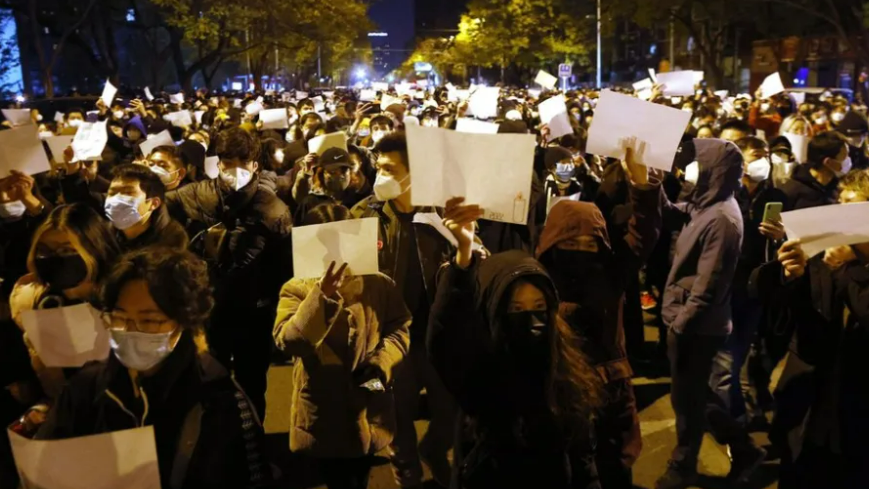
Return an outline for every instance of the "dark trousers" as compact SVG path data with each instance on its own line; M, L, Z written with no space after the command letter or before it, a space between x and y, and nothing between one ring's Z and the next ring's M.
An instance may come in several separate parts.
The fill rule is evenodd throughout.
M421 484L423 480L423 473L419 452L429 461L437 464L447 470L450 466L447 456L449 449L453 448L454 433L457 410L455 403L432 365L427 358L423 341L412 340L410 351L398 367L395 376L393 391L396 415L396 432L390 447L392 464L397 484L402 487L409 487ZM420 394L425 387L431 419L426 433L419 447L414 423L418 415Z
M640 431L636 400L630 379L624 379L606 383L607 402L595 424L595 440L597 444L595 452L595 461L601 485L604 489L632 489L632 468L642 449L642 440Z
M374 461L372 456L364 456L366 457L343 459L320 459L319 462L320 473L328 489L367 489L371 469Z
M265 395L267 384L267 375L270 364L271 353L274 343L272 332L274 321L275 309L262 307L240 314L236 311L232 314L213 315L211 322L207 331L207 337L211 354L225 367L233 373L235 379L250 399L261 421L265 415Z
M671 374L671 401L676 417L677 444L672 453L671 459L692 467L696 463L706 425L706 405L710 394L708 384L715 354L725 343L727 336L679 335L670 330L667 337L668 352Z

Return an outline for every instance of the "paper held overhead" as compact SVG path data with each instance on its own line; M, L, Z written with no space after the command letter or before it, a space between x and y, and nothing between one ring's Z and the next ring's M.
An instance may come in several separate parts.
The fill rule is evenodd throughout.
M157 134L149 136L148 138L140 143L139 147L142 153L142 157L148 158L154 149L161 146L176 146L168 130L164 130Z
M808 159L807 152L808 154L808 146L811 139L810 137L791 133L782 133L781 135L785 137L791 144L792 152L798 164L806 163Z
M262 130L271 129L286 129L289 127L287 113L286 109L282 108L278 108L276 109L272 109L262 110L259 114L259 121L262 122Z
M29 125L33 123L30 113L30 109L2 109L2 113L5 119L14 127Z
M375 274L379 272L378 263L378 218L366 218L340 221L323 224L293 227L292 245L294 272L294 278L321 278L334 260L335 264L334 273L343 263L347 263L350 274L355 276Z
M308 93L306 92L300 91L296 91L296 100L300 100L308 98Z
M547 99L538 106L539 116L542 124L548 124L549 132L549 141L556 139L568 134L572 134L573 130L569 120L564 95L558 95L558 96Z
M9 430L8 434L16 468L24 483L23 487L45 489L160 489L160 475L153 426L139 428L57 440L31 440Z
M371 89L364 89L360 91L360 101L366 102L370 102L376 100L376 91Z
M671 171L678 146L692 115L681 110L640 100L630 96L604 90L600 95L588 136L587 152L596 155L624 159L627 147L632 147L637 162L653 168Z
M381 92L387 92L389 89L389 84L384 82L373 82L371 86L373 90Z
M412 182L416 182L411 193L412 204L416 206L443 206L449 198L460 196L465 197L468 204L480 205L485 212L484 219L526 225L528 213L535 144L535 136L527 134L483 134L463 133L444 129L411 126L406 129ZM497 179L497 185L492 185L493 179Z
M401 98L390 96L392 95L384 94L381 97L381 102L380 106L381 110L385 110L389 107L393 105L403 105L403 101Z
M51 168L42 144L38 136L37 128L34 124L17 128L0 131L0 177L4 178L9 175L9 170L15 170L30 175L47 171Z
M48 367L79 367L90 361L101 361L107 358L110 350L108 331L99 317L99 312L90 305L86 304L49 309L22 311L21 318L27 337L39 355L42 362Z
M494 134L498 133L499 126L498 124L469 118L459 118L456 122L456 131L466 133L489 134Z
M653 88L653 82L651 78L646 78L632 85L635 91L640 91Z
M184 100L184 96L183 92L179 92L179 93L170 95L170 102L174 104L183 104L185 99Z
M105 84L104 89L100 98L104 103L106 108L111 108L114 99L117 93L118 89L112 84L110 80L106 80Z
M559 79L545 71L540 70L537 75L535 79L535 83L547 89L551 90L555 88Z
M258 101L254 101L246 106L245 109L246 114L253 116L259 114L264 108L262 104Z
M75 161L97 160L101 159L102 152L108 140L108 135L106 127L106 121L94 123L84 123L80 125L72 142L72 146L75 156Z
M148 101L153 101L154 99L154 97L151 92L149 87L146 86L144 89L144 93Z
M343 132L337 132L315 137L308 141L308 153L315 153L318 155L322 155L327 149L334 148L339 148L347 151L347 135Z
M657 76L655 70L652 68L648 68L648 72L650 77L654 83L658 83L657 78Z
M781 213L781 218L789 239L799 239L803 250L810 258L829 248L869 242L869 202L829 205Z
M657 83L663 85L663 95L668 96L689 96L694 95L696 82L695 76L695 72L691 71L680 71L676 72L659 73L657 76Z
M310 99L313 102L314 106L314 110L319 113L325 111L326 106L322 96L316 96Z
M785 87L783 85L780 74L777 72L768 76L763 82L760 88L761 94L761 99L767 99L785 91Z
M74 136L68 135L61 135L59 136L52 136L45 139L45 143L47 144L49 151L54 162L59 164L64 162L64 151L71 146Z
M479 119L485 119L497 117L498 100L500 89L499 87L477 87L472 92L469 99L469 110L472 115Z
M185 128L191 127L193 124L193 120L189 111L187 110L179 110L181 111L174 112L164 115L164 119L170 122L173 126Z

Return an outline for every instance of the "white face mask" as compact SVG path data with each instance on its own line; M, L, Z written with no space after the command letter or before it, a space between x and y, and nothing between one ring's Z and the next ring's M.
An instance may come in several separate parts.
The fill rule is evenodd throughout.
M373 142L376 143L380 141L387 133L384 131L374 131L371 137L372 137Z
M364 128L358 130L358 136L364 138L364 137L368 137L370 134L370 130L366 128Z
M181 171L179 170L181 169L171 172L159 166L150 166L150 170L159 177L162 183L166 186L173 184L178 178L174 175Z
M41 121L43 120L43 116L41 114L37 114L36 119L36 121Z
M685 181L694 184L696 184L699 179L699 163L695 161L690 164L686 167L685 174Z
M107 198L104 205L105 213L115 228L123 231L135 225L143 220L143 218L138 209L144 200L121 194L117 194Z
M253 176L252 172L240 167L236 167L228 170L221 170L219 174L220 178L231 188L237 191L249 184Z
M402 182L407 179L409 175L405 177L402 181L397 181L394 177L385 175L378 173L373 188L376 197L378 201L386 201L395 199L408 190L402 190Z
M289 143L292 143L294 140L294 132L293 130L289 130L286 134L285 137L285 141Z
M76 127L74 128L80 127L83 122L83 121L79 119L74 119L76 120L72 120L68 121L68 125L71 127Z
M284 161L285 155L283 150L281 149L277 149L274 155L274 159L277 163L281 163L281 165Z
M838 123L842 121L845 117L845 114L840 112L836 112L831 115L831 117L832 121Z
M761 113L762 112L767 112L770 108L770 104L768 103L762 103L760 106Z
M114 119L123 119L125 115L124 111L117 111L113 112Z
M852 167L852 161L849 155L841 163L841 169L837 171L834 171L837 177L842 177L846 175L851 171Z
M758 183L766 180L769 176L771 169L770 161L765 157L753 161L747 165L746 174L751 181Z
M8 202L0 204L0 219L17 219L24 215L26 211L26 207L24 203L19 200L15 200L17 201Z
M814 121L816 125L822 125L826 123L827 121L827 117L825 116L821 116L816 118L815 117Z
M171 338L174 332L155 334L110 330L110 345L117 359L127 368L141 372L146 371L156 366L172 353L174 347L171 343Z

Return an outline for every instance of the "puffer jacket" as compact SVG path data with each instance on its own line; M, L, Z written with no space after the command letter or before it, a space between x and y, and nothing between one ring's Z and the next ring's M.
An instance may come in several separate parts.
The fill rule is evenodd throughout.
M675 245L675 255L664 292L662 319L667 326L678 334L728 335L732 329L732 314L731 309L732 283L741 251L743 232L742 214L734 196L740 186L743 172L743 158L738 148L731 143L714 139L695 139L693 143L700 171L697 183L685 203L675 204L665 201L665 219L680 223L689 222L683 227Z
M383 274L354 277L341 286L335 298L324 297L316 279L292 279L282 288L274 330L275 342L280 350L297 359L294 365L290 441L290 450L324 458L352 458L376 453L391 442L395 430L394 407L390 383L393 377L393 371L409 351L409 329L411 317L393 281ZM353 373L370 365L375 366L383 373L387 386L387 392L374 393L367 391L354 382Z

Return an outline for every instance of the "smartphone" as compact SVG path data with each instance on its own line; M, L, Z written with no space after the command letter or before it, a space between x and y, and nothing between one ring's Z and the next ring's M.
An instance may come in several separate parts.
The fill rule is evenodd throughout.
M764 222L777 222L781 220L781 213L784 205L780 202L768 202L765 207L763 219Z

